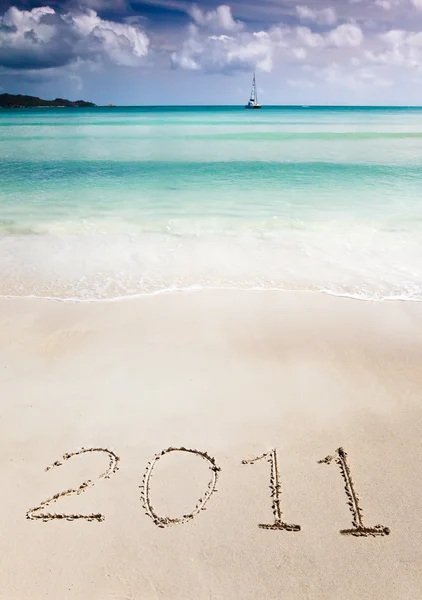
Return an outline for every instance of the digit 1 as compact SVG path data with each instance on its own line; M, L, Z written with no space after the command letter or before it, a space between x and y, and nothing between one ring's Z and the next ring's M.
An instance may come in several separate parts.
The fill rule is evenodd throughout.
M270 484L272 503L272 509L274 516L274 524L259 524L259 528L269 530L301 531L300 525L286 523L282 521L282 513L280 505L280 498L281 490L280 477L278 469L277 453L276 449L273 449L268 452L258 457L251 460L243 460L241 464L252 464L262 459L266 458L270 464L271 468L270 480Z
M363 512L359 504L359 498L355 490L350 470L347 461L347 452L341 447L336 450L335 456L329 456L317 462L320 464L324 463L329 464L334 460L339 466L341 475L345 483L345 490L349 507L353 517L352 522L353 528L340 530L340 533L344 535L352 535L357 537L378 536L382 536L389 535L390 529L379 524L369 528L364 526L363 519Z

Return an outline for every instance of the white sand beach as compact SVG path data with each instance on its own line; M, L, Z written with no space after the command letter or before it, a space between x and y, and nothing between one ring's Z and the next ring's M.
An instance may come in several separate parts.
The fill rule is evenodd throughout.
M1 477L0 514L0 598L7 600L153 600L185 600L354 599L415 600L422 596L422 519L420 483L422 475L422 304L407 302L365 302L304 292L203 291L168 294L104 303L71 303L21 298L0 300ZM262 529L259 524L274 524L271 494L279 483L281 520L300 526L300 531ZM153 456L172 446L207 452L219 470L205 457L180 451L165 453L149 472L146 510L143 477ZM163 520L191 514L200 498L208 498L204 511L180 524L153 523L148 506ZM390 535L344 535L339 531L351 528L358 517L366 528L389 527ZM265 459L246 466L241 461L261 456L275 448L280 479L270 484L271 465ZM89 483L83 493L65 494L47 507L35 508L62 490L79 490L84 481ZM355 516L344 489L351 479L355 499L363 513ZM41 517L51 513L100 516L91 520ZM337 461L339 446L347 452L347 482ZM62 458L83 448L113 452L94 451ZM335 455L331 464L317 464L328 455ZM110 465L110 477L95 481Z

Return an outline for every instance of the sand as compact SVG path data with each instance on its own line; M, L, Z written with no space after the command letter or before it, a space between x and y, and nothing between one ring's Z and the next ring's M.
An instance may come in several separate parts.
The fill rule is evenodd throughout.
M0 299L0 469L2 481L0 500L0 599L106 600L299 599L421 599L422 591L422 304L402 302L372 303L308 293L206 291L170 294L106 303L69 303L31 299ZM241 463L265 455L251 464Z

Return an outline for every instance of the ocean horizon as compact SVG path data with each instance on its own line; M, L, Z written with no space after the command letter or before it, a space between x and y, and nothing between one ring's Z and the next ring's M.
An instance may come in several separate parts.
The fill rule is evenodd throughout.
M120 104L108 103L106 104L97 104L91 107L75 106L51 106L17 107L8 107L0 106L6 110L19 110L22 108L35 111L46 108L53 109L60 109L67 108L81 110L94 110L104 108L127 108L144 109L154 108L175 109L180 108L193 109L197 108L208 109L237 109L246 107L244 103L238 104L140 104ZM309 104L298 103L294 104L267 104L265 103L260 106L261 109L270 109L309 108L316 109L320 108L325 109L407 109L409 108L422 109L422 104L412 104L408 105L396 104L387 104L383 105L375 104L313 104L312 102Z
M394 106L265 106L259 111L247 111L241 106L186 106L122 107L9 109L0 112L0 253L0 294L7 296L34 296L73 300L103 300L180 289L212 288L310 290L371 300L395 299L422 300L422 266L419 259L422 228L422 108Z
M245 104L149 104L132 105L108 103L109 104L97 104L92 107L68 106L46 106L28 107L20 106L8 107L0 106L0 109L7 111L26 111L59 110L80 111L117 110L162 111L200 111L204 110L227 111L245 109ZM398 111L406 111L411 110L422 111L422 104L414 105L383 105L335 104L331 105L327 104L314 104L264 104L260 105L260 111L287 110L300 110L311 109L317 111L333 110L334 111L371 111L387 110Z

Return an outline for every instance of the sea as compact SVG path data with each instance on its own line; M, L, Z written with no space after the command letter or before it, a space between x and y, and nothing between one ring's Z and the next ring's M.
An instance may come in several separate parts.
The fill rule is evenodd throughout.
M422 300L422 109L373 107L270 107L252 111L239 107L143 107L0 109L0 295L55 298L64 300L95 301L189 289L305 290L369 300Z

